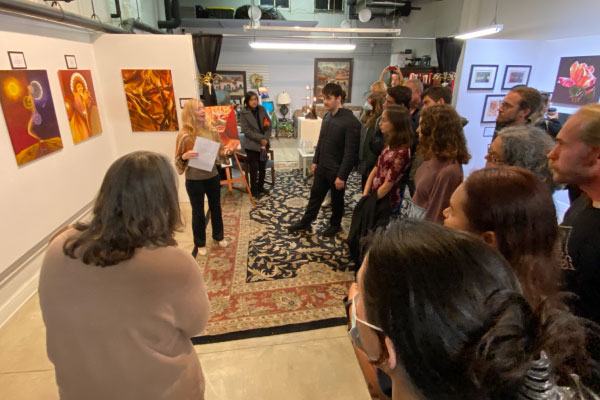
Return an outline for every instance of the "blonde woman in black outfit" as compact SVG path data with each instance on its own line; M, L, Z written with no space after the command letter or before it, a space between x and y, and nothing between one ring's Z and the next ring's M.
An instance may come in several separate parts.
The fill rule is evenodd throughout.
M258 104L258 97L256 93L250 91L246 93L244 100L244 108L241 110L239 118L242 132L245 136L243 147L247 155L251 184L251 191L253 196L258 197L263 194L268 194L268 191L264 188L266 159L272 127L271 121L265 108Z

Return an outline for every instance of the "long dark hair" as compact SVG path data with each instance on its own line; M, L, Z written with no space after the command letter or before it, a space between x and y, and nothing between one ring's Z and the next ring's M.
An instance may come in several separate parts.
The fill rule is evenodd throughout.
M515 399L532 361L538 359L542 350L547 353L552 363L560 384L571 383L570 373L577 373L585 379L589 378L589 356L585 347L585 338L571 329L579 323L568 311L555 310L543 319L533 311L521 293L520 285L507 262L491 247L472 235L454 231L430 222L406 220L390 224L386 230L379 230L373 237L362 279L362 291L368 321L382 328L386 336L392 340L399 360L413 383L427 399Z
M249 108L249 101L250 101L252 97L256 97L258 101L258 96L255 92L251 91L249 91L245 94L243 103L244 107ZM258 105L257 106L258 108Z
M533 173L518 167L494 167L474 171L465 181L466 200L463 209L471 231L478 234L488 231L494 231L498 250L509 262L523 286L525 296L533 307L537 308L546 298L553 298L559 293L561 277L559 260L558 229L555 207L550 193L546 185Z
M384 134L385 143L392 149L402 146L410 147L412 144L413 134L413 130L409 112L408 109L400 105L393 105L385 107L384 112L395 130L390 134L386 135Z
M377 120L381 115L383 111L383 103L385 102L385 98L382 94L378 93L371 93L368 97L373 110L369 110L364 113L360 121L365 127L370 128L375 125Z
M107 171L94 204L92 220L88 223L79 223L74 227L81 232L65 242L63 250L65 254L73 258L80 258L85 264L103 267L111 266L132 258L136 249L143 247L160 247L173 246L177 244L174 238L174 232L182 226L177 191L175 171L167 158L157 153L145 151L137 151L121 157L114 162Z
M462 122L459 115L451 105L443 104L430 107L423 111L420 116L420 128L421 138L419 144L419 150L427 160L434 156L442 161L451 160L455 160L461 164L466 164L471 156L469 155L463 130Z

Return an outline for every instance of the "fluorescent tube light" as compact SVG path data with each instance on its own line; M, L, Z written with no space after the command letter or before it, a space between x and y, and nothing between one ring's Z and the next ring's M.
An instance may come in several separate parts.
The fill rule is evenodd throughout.
M351 43L343 44L334 44L312 43L308 42L304 43L284 42L252 42L248 44L254 49L283 50L313 50L346 51L355 51L356 45Z
M478 37L485 36L497 33L503 30L503 26L502 24L498 24L496 25L495 25L484 28L471 32L455 36L456 39L462 39L464 40L473 38Z
M364 28L328 28L308 27L292 26L294 27L278 26L261 26L243 25L243 31L273 31L278 32L285 31L319 33L358 33L364 34L368 33L373 34L386 34L401 35L401 29Z

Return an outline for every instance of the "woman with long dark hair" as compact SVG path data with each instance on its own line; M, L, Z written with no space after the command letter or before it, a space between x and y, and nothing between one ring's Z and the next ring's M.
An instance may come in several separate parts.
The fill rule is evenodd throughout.
M267 112L263 106L258 104L258 97L256 93L250 91L245 94L244 101L244 106L239 114L239 118L242 132L245 138L243 147L247 155L248 165L250 176L250 183L252 195L258 197L264 194L269 194L268 190L264 188L266 161L269 146L272 127L271 121Z
M597 385L599 375L586 349L586 337L577 318L565 310L533 310L523 296L519 282L506 261L493 249L477 238L426 221L401 220L374 234L371 247L358 276L359 290L353 301L355 306L350 333L354 342L366 355L370 362L384 370L392 379L393 399L473 399L482 400L503 399L589 399L592 393L583 386Z
M426 159L416 172L415 177L415 189L412 201L419 209L419 216L428 220L436 222L443 222L442 211L447 207L450 196L463 179L463 172L462 165L467 163L470 158L467 148L461 118L452 106L444 104L430 107L421 112L418 131L419 141L418 152Z
M94 204L90 222L78 224L54 237L46 252L40 275L39 290L40 305L45 324L48 356L54 365L61 399L202 399L204 395L204 380L201 367L190 339L202 331L208 320L209 304L201 272L193 257L177 247L174 234L181 226L175 171L167 158L156 153L139 151L124 156L115 161L108 170Z
M207 125L206 114L203 103L195 98L185 103L182 113L182 123L183 127L177 137L176 146L175 163L179 174L185 174L186 180L186 189L189 196L192 210L192 225L194 244L192 255L195 259L197 254L206 255L206 224L204 208L205 194L208 199L208 205L211 212L212 236L221 248L225 248L228 244L224 237L224 232L220 196L220 177L216 169L217 164L226 163L226 157L231 155L232 151L224 147L217 131ZM205 171L188 165L191 158L198 158L198 153L192 150L197 137L203 138L220 143L220 149L211 170Z
M371 149L369 144L373 139L378 128L377 122L383 111L383 104L385 101L385 96L378 93L371 93L368 97L365 106L365 111L360 119L361 125L361 133L359 151L359 162L357 170L361 175L361 187L363 190L370 173L377 161L378 154L375 154Z
M402 189L401 181L407 170L411 160L410 148L412 144L413 131L410 118L410 114L406 108L402 106L387 106L383 112L379 126L384 137L385 147L377 159L376 164L369 175L363 191L363 196L376 191L378 199L382 199L389 194L389 202L392 211L398 208L402 199L401 189Z
M534 173L518 167L492 167L475 171L459 186L451 196L449 207L444 210L444 225L453 229L469 232L480 237L503 255L512 267L523 286L524 294L533 308L538 308L546 299L555 301L561 286L559 235L555 207L548 187Z

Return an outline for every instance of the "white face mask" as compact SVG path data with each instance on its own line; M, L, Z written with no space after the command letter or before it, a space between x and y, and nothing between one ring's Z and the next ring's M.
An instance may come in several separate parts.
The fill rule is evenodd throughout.
M368 101L366 102L365 103L363 107L365 110L369 111L373 110L373 108L369 102Z

